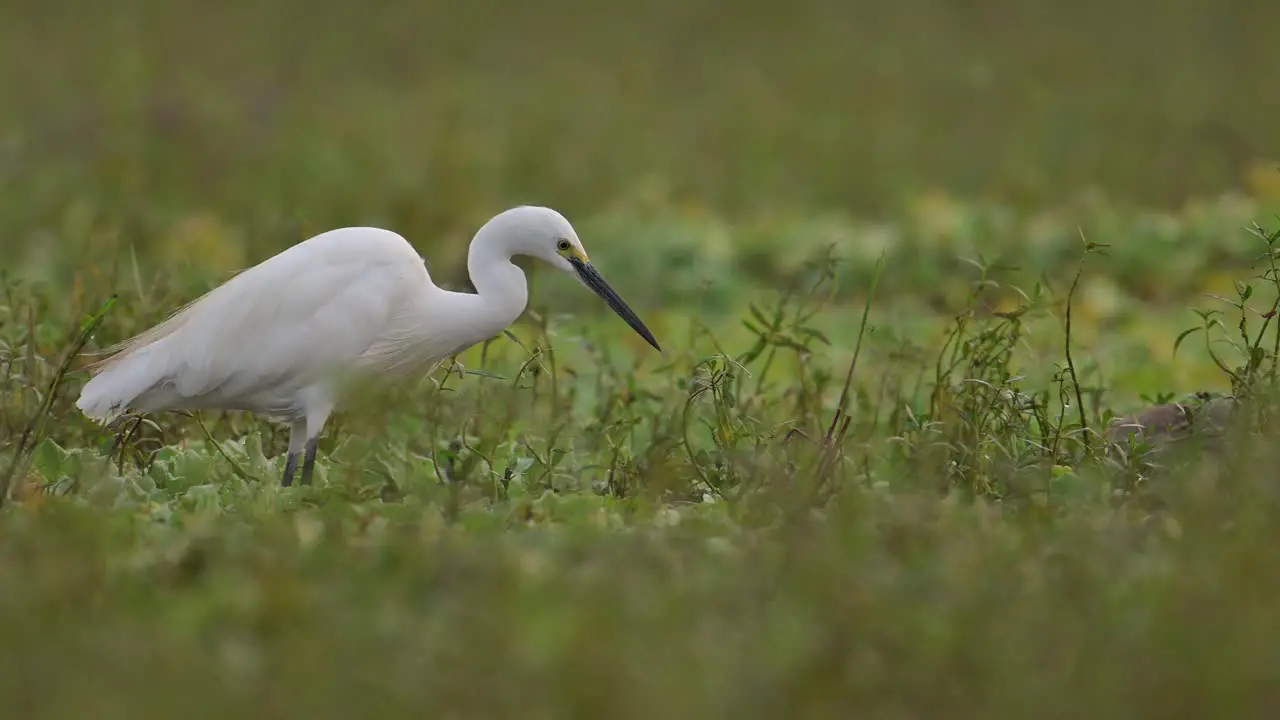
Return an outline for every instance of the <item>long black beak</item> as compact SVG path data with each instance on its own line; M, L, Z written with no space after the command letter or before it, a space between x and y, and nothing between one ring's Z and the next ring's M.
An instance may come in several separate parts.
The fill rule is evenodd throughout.
M661 349L650 331L634 312L608 284L595 268L590 264L576 258L568 258L580 278L590 289L598 295L634 330L652 346L661 353Z

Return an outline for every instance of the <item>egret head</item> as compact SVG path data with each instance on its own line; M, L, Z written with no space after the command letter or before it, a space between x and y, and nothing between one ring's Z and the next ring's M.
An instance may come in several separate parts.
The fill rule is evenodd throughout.
M565 217L553 209L534 206L521 206L505 212L493 219L508 224L512 232L508 235L514 244L513 253L532 256L574 276L579 282L603 299L627 324L656 349L662 350L650 331L634 312L609 285L591 263L573 227Z

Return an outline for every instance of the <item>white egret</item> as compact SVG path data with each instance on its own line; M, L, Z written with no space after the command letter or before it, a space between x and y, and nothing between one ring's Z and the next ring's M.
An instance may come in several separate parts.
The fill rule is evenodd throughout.
M571 274L600 297L656 350L662 351L650 331L593 267L573 227L559 212L545 207L519 206L496 215L480 228L470 243L467 266L476 294L446 291L434 284L419 253L398 233L371 227L348 227L325 232L297 244L243 272L175 312L167 320L108 350L109 356L88 366L93 376L82 390L76 406L91 419L107 424L125 412L143 413L177 410L243 410L290 424L290 442L281 485L290 486L304 449L301 483L310 485L318 438L350 377L400 376L429 367L503 331L525 311L529 293L524 272L510 260L516 255L532 256Z

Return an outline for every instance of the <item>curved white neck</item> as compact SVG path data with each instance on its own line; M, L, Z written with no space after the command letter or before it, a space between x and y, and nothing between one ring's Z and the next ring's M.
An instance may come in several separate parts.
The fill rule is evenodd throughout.
M470 246L468 256L468 273L484 308L497 321L501 321L504 327L515 321L525 309L528 301L528 288L524 272L511 261L512 253L498 238L481 233L476 236Z

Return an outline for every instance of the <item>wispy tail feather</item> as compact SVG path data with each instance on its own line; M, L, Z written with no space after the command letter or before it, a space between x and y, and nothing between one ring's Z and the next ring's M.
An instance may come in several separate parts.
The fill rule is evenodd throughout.
M76 405L87 417L105 425L127 412L138 397L150 390L161 381L163 368L155 360L153 353L154 344L97 361L91 366L96 374L83 388Z
M82 368L93 376L81 391L77 406L86 416L105 425L129 410L135 401L162 381L168 370L162 354L156 352L165 346L165 341L182 328L191 317L195 305L211 295L212 291L180 307L160 323L124 341L90 355L97 357Z

